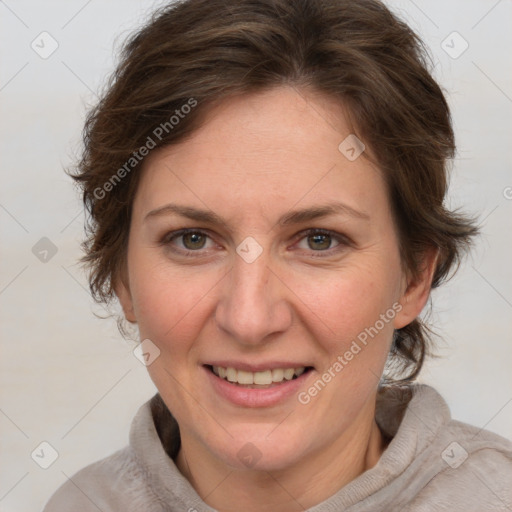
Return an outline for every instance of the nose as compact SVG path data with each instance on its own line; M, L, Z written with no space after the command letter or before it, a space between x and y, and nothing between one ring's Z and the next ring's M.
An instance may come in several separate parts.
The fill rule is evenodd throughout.
M262 255L251 263L247 263L244 259L236 255L232 270L223 282L223 289L216 308L215 316L218 327L242 345L256 345L275 339L275 335L285 332L292 323L292 315L291 304L287 299L288 289L269 266L269 261L264 251Z

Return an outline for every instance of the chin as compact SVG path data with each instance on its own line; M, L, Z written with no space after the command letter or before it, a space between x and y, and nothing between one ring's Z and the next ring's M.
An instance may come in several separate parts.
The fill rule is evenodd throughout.
M251 428L247 428L247 423L239 428L237 433L232 432L233 438L229 437L226 443L209 447L214 456L230 466L238 470L275 471L283 470L295 464L305 455L304 436L298 432L294 436L289 428L283 428L282 432L278 432L279 426L266 424Z

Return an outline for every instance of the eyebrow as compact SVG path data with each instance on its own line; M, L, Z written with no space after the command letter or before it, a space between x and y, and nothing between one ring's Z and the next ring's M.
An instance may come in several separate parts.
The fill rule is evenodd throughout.
M367 213L355 209L343 203L336 202L292 211L285 214L278 220L277 224L283 226L298 224L333 215L340 214L363 220L369 221L370 217ZM193 207L179 205L170 203L149 212L144 218L144 222L152 218L172 214L176 214L195 221L226 226L227 222L221 217L212 211L200 209Z

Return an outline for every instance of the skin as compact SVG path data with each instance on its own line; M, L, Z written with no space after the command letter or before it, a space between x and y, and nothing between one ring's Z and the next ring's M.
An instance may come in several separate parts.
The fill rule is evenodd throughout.
M340 103L314 92L280 87L260 93L229 98L209 112L203 125L182 143L153 152L146 161L134 203L125 273L115 286L127 320L138 323L141 339L149 338L160 349L160 356L147 368L165 403L180 424L182 447L175 463L208 505L222 511L296 511L318 504L377 463L386 445L374 419L376 392L395 329L408 325L421 311L428 299L435 257L427 254L423 273L410 280L401 265L397 234L381 172L363 156L350 162L337 147L352 132ZM301 404L295 395L275 407L236 407L212 390L202 364L215 359L263 361L301 361L314 367L300 390L307 390L350 346L356 336L396 304L402 309L308 404ZM280 225L277 220L292 211L340 202L367 217L342 212L290 225ZM152 211L170 203L205 210L220 216L224 223L196 221L174 213L146 216ZM263 253L249 264L235 252L238 245L249 235L259 242ZM255 466L249 469L236 454L250 441L261 455ZM203 248L186 237L172 238L172 233L183 228L199 229L207 235ZM308 229L331 230L346 238L316 237L302 233Z

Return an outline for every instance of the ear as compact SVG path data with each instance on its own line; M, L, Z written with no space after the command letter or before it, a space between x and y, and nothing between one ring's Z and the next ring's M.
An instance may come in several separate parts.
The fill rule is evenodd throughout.
M117 276L114 286L114 291L122 307L126 320L132 323L136 323L136 317L134 311L132 298L128 281L127 277L123 276Z
M417 276L405 278L404 290L399 301L402 307L399 313L395 316L394 323L394 328L399 329L404 327L416 319L423 309L428 299L430 294L433 276L436 268L439 255L439 250L433 247L426 250L423 257L420 270Z

